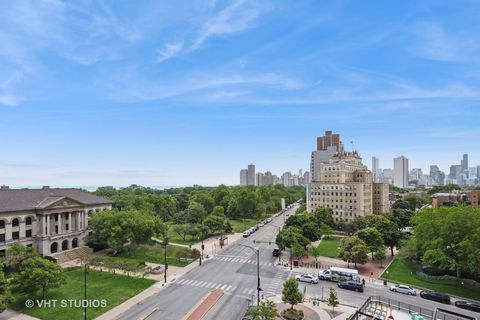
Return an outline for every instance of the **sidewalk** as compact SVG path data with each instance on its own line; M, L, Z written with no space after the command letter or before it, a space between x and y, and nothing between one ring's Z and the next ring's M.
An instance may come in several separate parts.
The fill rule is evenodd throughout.
M111 309L102 315L96 318L98 320L111 320L120 316L129 309L160 292L164 288L168 287L173 282L199 265L199 261L195 261L182 268L178 267L169 267L167 274L167 284L165 285L163 281L164 274L154 275L155 280L160 280L152 286L143 291L137 295L127 300L121 304ZM205 240L204 241L205 248L204 255L208 255L211 259L220 249L218 242L218 237L213 237ZM228 239L223 248L227 247L241 237L240 233L236 234L228 235ZM195 248L201 251L201 242L192 245L192 248Z
M10 309L7 309L1 313L0 314L0 320L39 320L39 319L25 314L19 313L15 311Z

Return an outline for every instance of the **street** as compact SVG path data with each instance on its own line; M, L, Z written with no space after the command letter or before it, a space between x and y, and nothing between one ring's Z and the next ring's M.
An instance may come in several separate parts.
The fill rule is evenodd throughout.
M274 242L279 229L283 225L284 217L280 215L253 234L247 238L242 238L219 252L212 258L203 261L202 266L198 266L188 273L173 281L163 290L127 311L119 319L142 319L175 320L182 319L211 289L220 288L224 290L225 294L209 312L205 318L210 320L221 319L241 319L249 304L257 304L257 265L255 249L259 249L261 292L261 298L267 298L282 293L283 283L286 279L302 272L301 268L296 268L292 271L288 268L277 266L278 258L272 257L272 251L276 246ZM317 284L299 283L302 293L305 287L307 298L327 296L330 287L336 287L340 303L358 307L362 305L369 296L379 296L433 310L437 307L477 317L475 313L459 309L452 305L448 306L423 299L418 296L414 297L390 292L387 287L369 282L367 278L365 293L358 293L351 291L337 288L336 283L321 281ZM289 260L289 250L282 253L283 259ZM298 206L294 206L286 212L293 214ZM264 242L256 245L253 240Z

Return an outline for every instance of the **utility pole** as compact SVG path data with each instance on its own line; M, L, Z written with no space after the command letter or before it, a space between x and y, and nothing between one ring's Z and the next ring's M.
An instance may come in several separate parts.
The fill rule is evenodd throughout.
M201 251L202 249L201 255L199 260L199 264L201 267L202 263L202 259L204 254L204 227L202 222L201 229L201 239L202 237L201 244Z
M257 289L257 306L261 305L260 304L260 293L261 289L260 284L260 270L259 255L259 251L258 249L256 250L257 256L257 282L258 280Z
M164 284L168 283L167 282L167 271L168 267L167 258L167 251L168 237L167 226L166 221L167 223L167 217L165 213L164 218L164 240L164 262L165 266L164 275Z

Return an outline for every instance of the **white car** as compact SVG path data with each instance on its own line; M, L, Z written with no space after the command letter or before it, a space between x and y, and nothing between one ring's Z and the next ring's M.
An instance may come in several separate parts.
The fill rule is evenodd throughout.
M262 222L259 224L259 227L263 227L265 224L266 223Z
M248 230L243 233L243 238L249 237L251 234L250 230Z
M295 278L298 281L312 283L318 283L318 277L310 274L299 274L301 275L296 275Z
M266 220L268 223L272 221L272 217L271 219L270 217Z
M411 295L416 295L416 291L415 289L405 285L394 285L390 287L390 291L395 292Z

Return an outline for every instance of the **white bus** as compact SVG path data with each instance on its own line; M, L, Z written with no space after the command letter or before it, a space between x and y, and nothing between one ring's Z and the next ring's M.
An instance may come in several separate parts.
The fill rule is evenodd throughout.
M333 281L335 282L351 280L358 281L359 279L358 274L358 270L354 269L340 268L336 267L332 267L332 268L324 270L319 271L319 279L324 280Z

